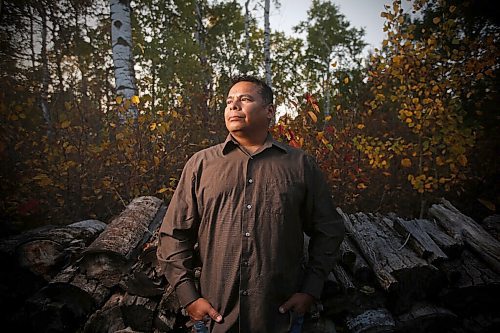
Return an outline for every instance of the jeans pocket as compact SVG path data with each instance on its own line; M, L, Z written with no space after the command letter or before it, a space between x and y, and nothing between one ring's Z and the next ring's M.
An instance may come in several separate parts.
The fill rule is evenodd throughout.
M295 312L291 311L289 311L290 317L289 333L301 333L304 321L304 316Z

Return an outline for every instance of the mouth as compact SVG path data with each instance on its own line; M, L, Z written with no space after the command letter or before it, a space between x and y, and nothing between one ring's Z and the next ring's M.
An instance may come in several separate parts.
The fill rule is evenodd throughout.
M234 121L239 121L244 119L244 117L236 116L231 116L227 119L231 122Z

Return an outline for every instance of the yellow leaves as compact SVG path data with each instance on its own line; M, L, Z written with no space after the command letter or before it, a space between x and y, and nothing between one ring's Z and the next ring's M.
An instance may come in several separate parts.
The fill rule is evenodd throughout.
M123 97L121 96L117 96L115 99L117 104L122 104L123 100Z
M122 133L118 133L117 135L116 133L116 138L117 140L121 140L125 138L125 135Z
M165 187L163 187L159 189L159 191L158 189L156 193L159 193L160 194L165 192L169 189Z
M460 165L465 167L466 166L468 161L467 160L466 156L462 154L462 156L461 154L458 158L458 161Z
M43 173L39 174L34 177L33 176L33 180L37 181L37 183L38 185L43 187L46 186L51 185L53 184L53 180L46 174Z
M495 204L490 201L486 200L487 199L478 198L477 200L487 208L492 211L496 211L496 207Z
M435 24L439 24L441 22L441 18L440 17L437 17L433 18L433 23Z
M71 121L69 120L65 120L67 121L63 121L60 126L63 129L65 129L69 127L71 123Z
M316 123L318 119L317 118L316 113L315 115L312 111L308 111L308 114L310 118L311 118L314 123Z
M320 111L318 104L314 103L311 104L315 112L319 113Z
M150 130L153 131L156 129L157 125L157 124L158 123L154 122L150 124L149 127Z
M358 185L357 183L357 188L361 190L365 189L368 187L363 183L359 183Z
M449 11L451 12L449 13L454 13L456 9L456 6L450 6Z
M326 121L324 122L327 122L331 120L332 118L332 116L331 115L327 115L324 120Z
M405 158L401 160L401 165L406 168L412 167L411 166L412 164L410 159L409 158Z
M441 156L437 156L435 160L437 165L440 166L444 165L445 163L445 162Z
M362 129L366 126L364 124L360 123L356 126L358 129Z
M349 82L349 77L345 77L343 81L345 83L343 84L348 84Z
M137 105L138 104L140 103L140 99L139 96L135 95L131 97L131 101L132 103Z

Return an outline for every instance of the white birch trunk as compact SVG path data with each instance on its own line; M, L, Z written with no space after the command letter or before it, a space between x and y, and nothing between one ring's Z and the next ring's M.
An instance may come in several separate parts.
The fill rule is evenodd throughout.
M264 11L264 46L265 76L266 84L272 88L272 79L271 66L270 43L270 24L269 20L270 8L270 0L265 0Z
M110 0L110 9L112 25L111 27L112 49L115 77L116 94L124 98L128 99L137 94L132 47L132 33L130 0ZM126 117L130 117L137 119L138 112L136 107L132 106L128 109ZM127 118L121 117L123 123Z
M52 127L52 122L48 102L48 91L49 87L50 75L48 66L47 43L47 13L45 8L43 5L39 5L37 9L39 13L41 20L41 49L42 71L42 86L40 104L42 111L43 116L47 126L47 134L48 138L52 138L53 134Z
M245 72L248 71L250 52L250 34L249 36L250 17L249 8L250 0L246 0L245 5L245 19L244 23L245 37L245 60L244 64Z

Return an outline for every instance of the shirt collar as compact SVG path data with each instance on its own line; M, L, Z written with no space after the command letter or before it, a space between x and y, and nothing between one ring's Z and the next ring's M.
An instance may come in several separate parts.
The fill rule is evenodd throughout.
M263 145L263 150L269 148L273 146L279 149L285 153L288 153L289 147L289 146L285 144L275 140L269 132L268 133L266 139ZM240 145L238 141L229 133L225 140L223 144L223 148L222 152L224 156L225 155L235 148L239 146Z

